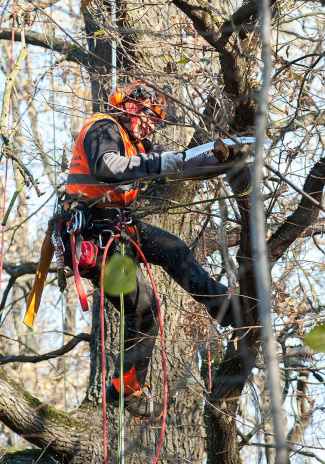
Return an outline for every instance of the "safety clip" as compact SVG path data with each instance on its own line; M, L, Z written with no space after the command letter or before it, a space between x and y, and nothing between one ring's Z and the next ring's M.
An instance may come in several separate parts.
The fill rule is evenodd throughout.
M100 233L98 237L98 241L99 245L98 245L100 249L105 249L106 245L104 247L103 244L103 240L102 233ZM110 233L110 235L109 240L114 234L114 232L112 230L108 229L106 230L101 231L104 233L104 232L106 233Z

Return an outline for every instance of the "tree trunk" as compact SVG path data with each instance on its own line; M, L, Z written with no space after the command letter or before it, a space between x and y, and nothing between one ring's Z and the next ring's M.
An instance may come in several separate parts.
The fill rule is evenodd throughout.
M189 342L179 343L178 338L185 338L182 330L184 317L178 306L183 304L184 299L180 294L180 288L174 283L159 269L154 269L154 280L159 283L159 291L163 296L162 312L164 313L168 359L168 377L170 396L168 410L167 426L163 448L161 455L170 457L178 462L188 459L202 461L204 453L204 438L202 398L187 387L187 380L193 377L199 376L197 356L194 352L188 366L183 358ZM150 425L129 419L128 413L126 413L125 426L125 449L127 462L134 464L143 461L143 453L154 458L159 440L160 432L156 424ZM161 50L152 46L152 36L125 33L122 40L120 57L125 67L131 67L138 73L137 63L141 63L148 69L156 69L164 67ZM92 329L90 381L85 401L101 402L101 371L99 310L94 298ZM158 185L149 189L145 194L158 198L164 197L185 202L193 198L197 190L197 183L185 184L176 183L165 186ZM117 316L110 309L106 319L107 329L106 350L109 354L107 360L107 381L112 376L118 352L119 328ZM150 395L157 396L162 402L163 384L162 360L158 336L153 360L147 376L151 383ZM185 241L189 241L191 227L187 217L177 216L177 222L167 216L157 216L148 222L182 236ZM138 10L124 9L124 2L118 2L118 17L123 18L119 23L127 31L138 19ZM146 28L156 24L158 29L164 26L158 9L150 9L147 15L141 17L141 27ZM93 109L97 112L98 89L105 89L105 84L92 82ZM87 33L94 32L99 23L85 15ZM164 131L169 146L171 137L175 142L175 127L168 126ZM180 133L177 141L181 146L186 140L188 133ZM161 201L154 200L150 202L150 208L155 204L161 209ZM157 142L164 145L164 138L160 133ZM116 419L118 409L113 409L112 422ZM148 73L144 77L155 81L157 80ZM89 46L93 48L95 43L91 37ZM120 85L124 78L122 74L118 76ZM175 6L168 6L168 10L176 11ZM107 42L106 49L111 46ZM175 149L175 144L169 149ZM105 45L101 42L101 49ZM110 56L107 49L106 56ZM164 80L163 85L169 81Z

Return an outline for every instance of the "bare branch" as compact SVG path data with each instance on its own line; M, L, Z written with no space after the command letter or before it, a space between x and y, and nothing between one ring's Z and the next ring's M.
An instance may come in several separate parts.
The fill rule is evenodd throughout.
M53 41L53 50L61 54L65 55L65 59L86 66L89 64L88 54L83 50L74 44L69 42L54 38ZM43 47L41 48L51 49L51 37L43 34L30 31L25 33L25 38L26 44ZM0 39L11 40L12 29L0 28ZM21 32L15 32L15 41L21 41Z
M59 0L54 0L51 2L40 2L38 3L38 7L43 9L45 8L49 8L53 5L57 3L58 3ZM20 5L23 14L35 11L36 8L32 5L24 5L23 7ZM2 24L3 23L7 21L12 17L12 13L8 13L7 15L3 16L2 20Z
M325 208L323 205L307 192L303 190L298 187L292 182L284 176L277 170L271 166L267 163L264 163L267 168L268 169L275 174L287 184L292 187L295 191L299 193L308 200L308 201L321 210L325 212Z
M272 78L273 81L287 68L299 62L300 61L305 59L309 57L313 57L316 56L321 57L325 56L325 53L310 53L296 59L288 62L281 67L274 75Z
M90 335L86 333L82 333L75 336L67 343L60 348L56 350L40 355L18 355L4 356L0 355L0 365L2 365L14 362L34 363L34 364L42 361L51 359L56 358L65 354L69 352L78 345L81 341L85 341L90 342Z
M295 240L303 234L304 230L310 226L317 219L319 212L319 208L315 202L319 203L322 197L322 194L325 182L325 158L322 158L319 162L315 164L306 180L303 190L309 197L303 196L295 212L287 218L285 222L281 226L271 237L268 242L268 248L269 260L271 263L275 263ZM309 196L312 197L313 201L310 200Z
M0 315L5 307L7 299L11 289L15 283L18 277L28 274L35 274L37 269L38 263L27 262L22 264L18 266L13 266L10 264L3 263L3 267L7 274L11 275L7 285L7 286L3 294L0 306ZM57 269L56 265L50 266L49 272L57 273Z

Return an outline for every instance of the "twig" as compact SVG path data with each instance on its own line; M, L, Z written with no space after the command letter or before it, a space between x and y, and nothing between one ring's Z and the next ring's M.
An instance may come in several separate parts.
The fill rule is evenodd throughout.
M268 169L276 175L295 190L297 192L309 200L316 206L320 209L325 212L325 208L321 203L316 200L310 195L303 190L298 187L288 179L284 176L277 170L276 169L271 167L268 163L265 162L264 164L267 169Z
M11 200L8 208L6 212L5 216L1 225L4 226L6 225L9 215L14 205L14 203L17 197L25 184L25 183L23 180L17 188Z
M316 53L310 53L289 62L288 62L284 65L273 75L272 80L275 81L275 80L278 76L280 74L288 67L289 67L298 62L309 57L318 56L324 57L325 53L320 53L322 54Z
M206 213L207 215L207 216L201 229L194 240L193 241L189 246L189 247L192 251L196 248L208 225L210 221L211 217L210 213Z
M318 461L322 464L325 464L325 461L320 458L314 453L309 451L297 450L290 446L289 449L291 451L297 454L300 454L306 456L315 458ZM251 443L247 443L247 445L252 446L267 448L274 448L275 446L275 444L268 444L264 443L250 442Z

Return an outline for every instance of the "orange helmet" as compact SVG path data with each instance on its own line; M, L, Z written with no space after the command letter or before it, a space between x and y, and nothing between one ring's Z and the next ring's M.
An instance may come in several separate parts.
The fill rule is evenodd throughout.
M154 112L156 116L162 120L165 118L166 110L167 106L166 99L162 94L158 92L152 87L141 80L136 80L128 85L124 88L116 88L109 96L108 100L111 105L115 106L119 106L127 99L135 100L141 103L143 106L148 108Z

